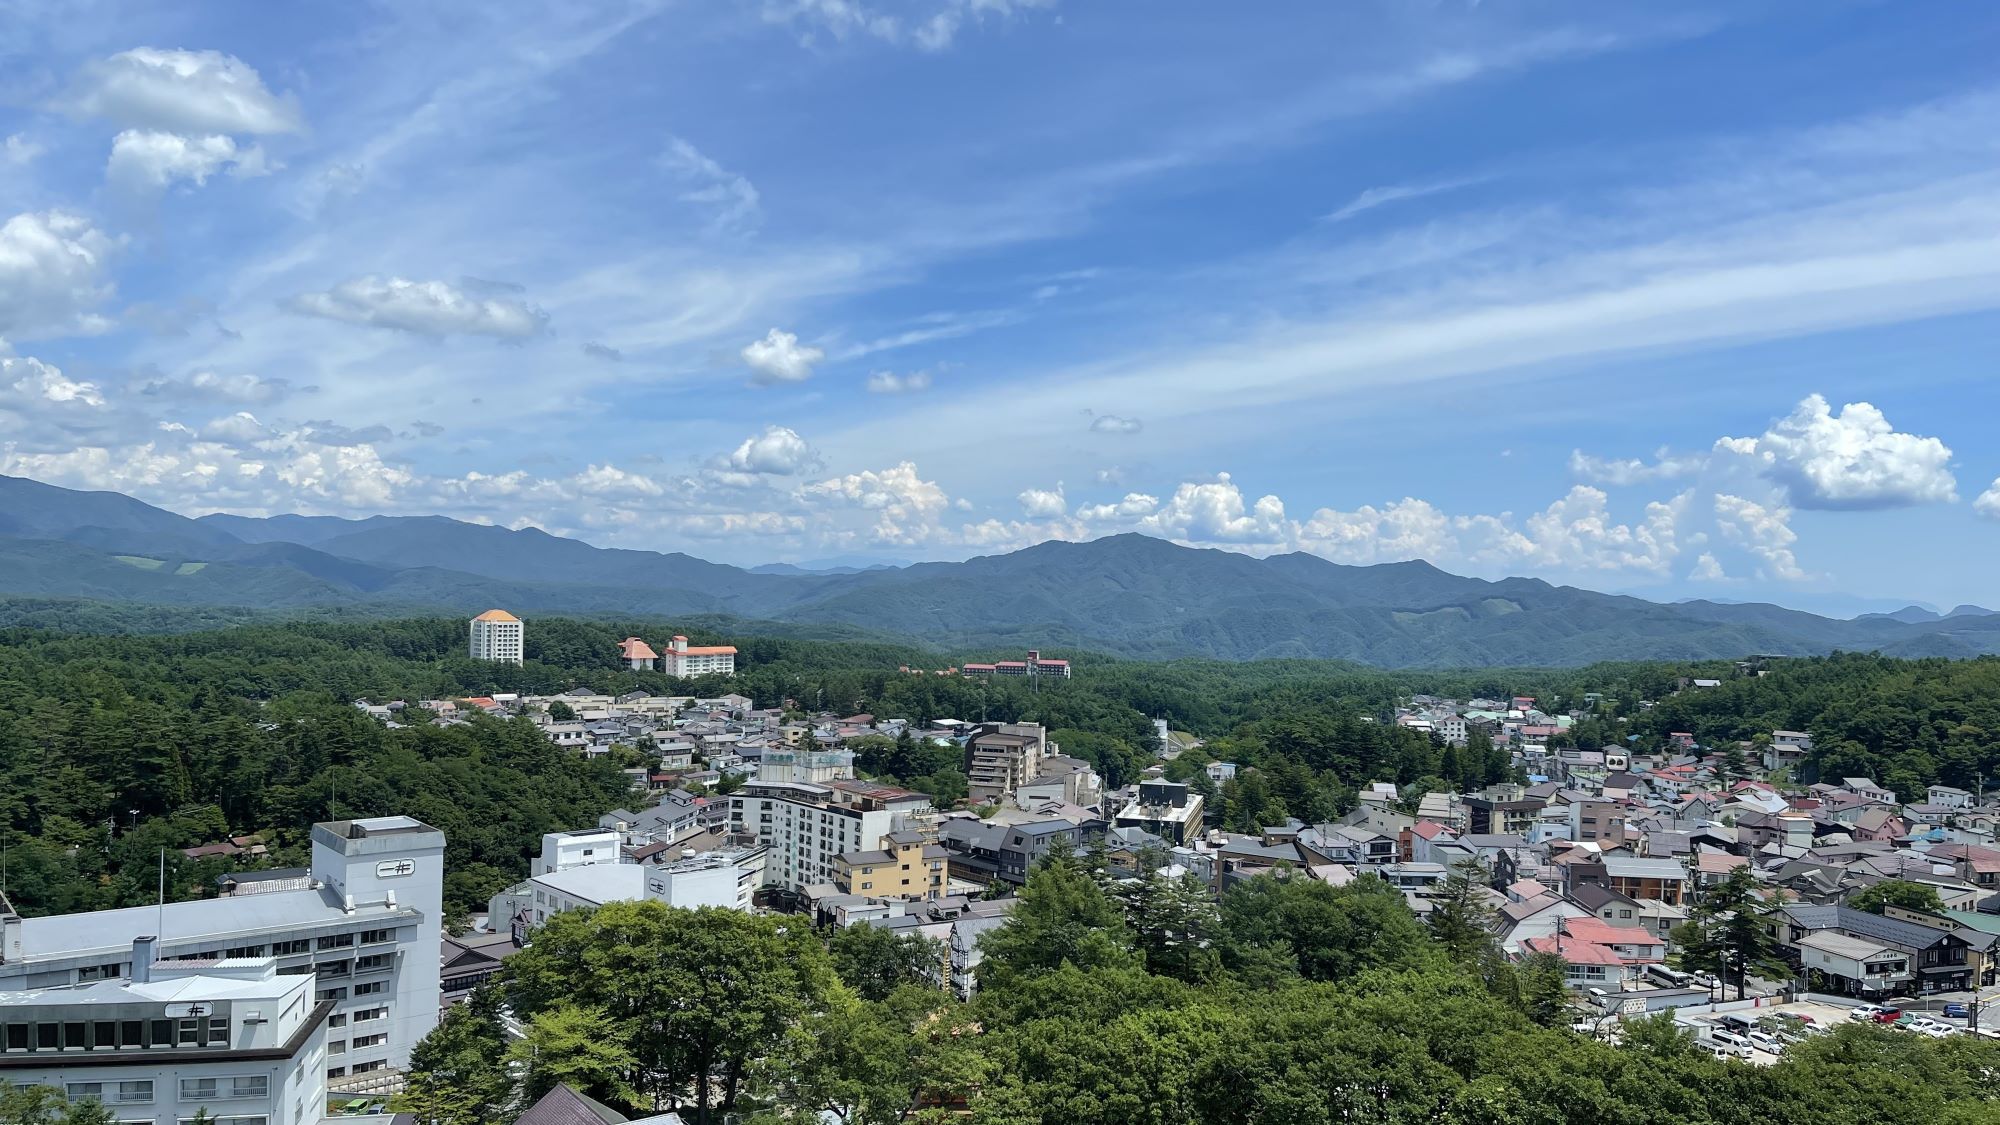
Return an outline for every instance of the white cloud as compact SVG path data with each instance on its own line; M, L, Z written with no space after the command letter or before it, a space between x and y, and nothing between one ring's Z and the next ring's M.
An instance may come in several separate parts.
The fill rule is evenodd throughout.
M225 374L204 370L194 373L181 380L161 379L148 382L140 389L144 395L174 398L201 399L256 404L272 402L285 397L292 391L289 381L282 379L268 379L249 373Z
M1058 0L939 0L930 13L910 20L900 14L884 12L858 0L765 0L762 10L766 22L801 28L803 40L811 46L820 32L842 41L858 35L897 45L907 44L928 52L942 51L952 46L960 32L969 25L983 24L988 18L1005 19L1029 10L1053 8Z
M712 210L714 225L721 226L747 224L757 217L761 200L757 189L747 178L724 168L684 139L674 136L660 159L661 167L682 182L684 189L678 197L681 201L699 205Z
M796 334L772 328L765 338L745 346L740 353L743 360L753 371L752 381L761 384L802 382L810 377L814 365L824 358L823 349L799 344Z
M1158 508L1159 502L1156 497L1144 493L1130 492L1117 502L1080 506L1076 514L1078 519L1087 522L1120 522L1134 520L1153 514Z
M807 503L831 502L874 513L877 518L871 533L875 542L892 545L916 545L938 537L937 517L950 506L950 498L937 483L921 479L913 462L906 461L887 469L854 473L805 485L798 494Z
M1802 581L1813 577L1800 566L1792 548L1798 537L1789 526L1790 510L1780 506L1766 506L1732 494L1717 494L1714 499L1714 509L1718 527L1725 539L1744 548L1762 562L1764 571L1769 577L1783 581Z
M91 407L105 406L105 399L100 389L93 383L68 379L58 368L31 357L0 357L0 386L5 386L10 392L8 397L17 402L73 403Z
M241 149L226 135L187 136L150 130L126 130L115 136L107 167L107 178L113 185L130 192L159 191L183 179L201 185L214 173L226 167L239 175L259 175L268 170L260 148Z
M1708 465L1708 457L1698 454L1679 456L1662 448L1651 463L1636 459L1604 459L1573 449L1569 464L1571 474L1596 483L1623 487L1647 482L1676 479L1700 473Z
M45 146L20 133L9 134L5 139L4 145L0 145L0 157L4 157L5 162L17 166L25 166L37 159L45 150Z
M1835 413L1823 397L1815 393L1750 445L1742 439L1724 439L1721 447L1734 451L1752 448L1766 475L1786 488L1791 503L1802 508L1837 509L1885 508L1957 500L1956 482L1949 468L1952 451L1937 438L1897 432L1878 408L1866 402L1849 403Z
M1484 177L1466 177L1426 183L1376 187L1363 190L1351 201L1324 217L1324 221L1332 223L1342 222L1362 213L1387 204L1446 192L1481 182Z
M268 440L278 435L249 412L238 412L214 420L201 428L201 437L206 440L239 445L248 445Z
M1062 485L1059 481L1053 490L1030 488L1019 493L1017 498L1026 516L1031 519L1044 519L1063 518L1067 513L1067 504Z
M547 315L515 296L468 291L479 286L458 286L442 281L413 281L398 277L364 276L344 282L327 291L300 294L286 303L288 309L302 314L429 335L474 334L513 339L529 338L545 330Z
M296 132L303 128L297 105L291 98L272 95L254 69L240 59L215 51L190 51L143 47L125 51L85 67L73 106L78 110L134 127L190 134L268 134Z
M1227 473L1220 473L1214 481L1182 483L1164 505L1140 521L1141 529L1181 542L1203 542L1279 546L1291 538L1282 501L1272 494L1247 505L1243 494Z
M111 294L112 286L104 278L108 257L116 243L80 216L59 210L15 215L0 227L0 335L17 337L97 331L105 325L103 319L87 311Z
M1577 485L1563 498L1527 518L1522 533L1501 532L1493 549L1543 567L1573 570L1632 570L1662 573L1678 554L1677 527L1693 497L1687 492L1669 501L1648 503L1643 521L1630 525L1615 522L1609 513L1607 494L1595 488ZM1481 527L1473 521L1466 526Z
M1729 579L1722 565L1712 552L1703 552L1697 559L1695 566L1688 575L1688 580L1694 582L1725 582Z
M1336 562L1358 565L1419 559L1440 560L1452 557L1458 549L1451 518L1427 501L1407 497L1378 509L1368 504L1348 513L1322 507L1301 525L1298 538L1301 548Z
M1105 414L1096 416L1089 427L1091 431L1100 433L1131 434L1139 432L1144 428L1139 418Z
M1985 516L2000 519L2000 479L1996 479L1991 486L1976 499L1974 506L1976 511Z
M867 377L866 388L870 393L887 394L917 393L928 389L933 382L929 371L921 370L900 374L886 370L872 373Z
M760 434L745 439L726 459L726 468L738 474L789 476L817 470L821 465L821 458L797 432L782 426L770 425Z

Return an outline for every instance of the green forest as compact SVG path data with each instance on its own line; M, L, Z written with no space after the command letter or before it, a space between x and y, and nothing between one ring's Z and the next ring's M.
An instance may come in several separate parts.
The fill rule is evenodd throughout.
M1394 888L1370 875L1338 889L1299 876L1251 879L1214 900L1198 882L1118 878L1094 856L1057 853L1033 872L1008 923L984 936L979 990L968 1004L937 988L937 944L864 926L818 935L799 919L628 903L557 915L470 1004L453 1009L416 1051L404 1109L441 1125L477 1125L506 1119L560 1082L641 1114L672 1108L693 1124L843 1121L851 1125L968 1121L981 1125L1304 1125L1340 1121L1515 1125L1807 1125L1970 1125L2000 1116L2000 1044L1956 1035L1942 1041L1855 1023L1791 1047L1773 1067L1718 1061L1666 1015L1624 1024L1615 1045L1586 1034L1601 1025L1566 1005L1560 964L1544 954L1513 965L1496 953L1478 894L1445 894L1428 924L1417 921ZM501 1007L525 1024L525 1037L502 1046Z
M988 681L896 671L1012 654L952 653L871 638L717 634L686 622L530 620L526 663L517 669L469 660L461 619L304 620L158 634L91 631L120 621L107 611L0 631L0 880L19 911L40 914L153 902L161 853L173 897L205 896L237 860L184 860L178 849L256 833L273 849L263 865L302 864L307 830L315 820L406 812L447 832L450 909L463 913L521 874L542 832L584 825L631 798L617 766L557 752L529 723L481 718L464 727L387 729L351 703L574 689L708 695L737 691L764 705L906 718L1041 721L1067 752L1094 762L1112 785L1127 783L1155 756L1154 718L1210 741L1173 770L1208 790L1223 825L1243 830L1291 816L1317 821L1349 808L1355 788L1374 780L1472 789L1508 776L1506 757L1478 744L1461 752L1381 721L1410 694L1536 696L1551 710L1580 706L1587 692L1603 697L1569 741L1658 746L1670 731L1690 731L1711 745L1776 728L1811 730L1819 744L1805 777L1869 774L1909 798L1936 780L1975 790L2000 776L2000 659L1903 661L1854 655L1769 661L1762 676L1737 675L1733 664L1619 664L1560 670L1388 672L1322 661L1149 663L1071 652L1077 677L1067 682ZM737 677L693 682L615 667L614 642L631 633L658 639L673 632L742 649ZM864 771L949 793L950 754L899 752L892 744L862 753ZM1216 793L1196 767L1210 755L1256 768ZM1722 677L1721 688L1675 692L1685 676Z

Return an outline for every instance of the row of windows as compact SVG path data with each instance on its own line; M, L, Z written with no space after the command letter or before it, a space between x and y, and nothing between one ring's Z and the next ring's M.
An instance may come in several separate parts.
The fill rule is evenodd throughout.
M160 1047L196 1047L228 1044L231 1027L227 1019L201 1017L180 1019L7 1023L2 1038L6 1052L101 1050Z

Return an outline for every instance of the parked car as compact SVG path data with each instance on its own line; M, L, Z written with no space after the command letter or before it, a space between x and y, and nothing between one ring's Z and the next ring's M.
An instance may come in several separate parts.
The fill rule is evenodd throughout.
M1937 1038L1941 1038L1953 1034L1953 1030L1950 1026L1937 1020L1926 1017L1919 1017L1902 1025L1904 1029Z
M1776 1036L1763 1030L1754 1029L1744 1033L1744 1037L1755 1047L1773 1054L1778 1054L1783 1051L1785 1043Z
M1752 1044L1745 1038L1732 1032L1719 1029L1711 1032L1709 1039L1711 1046L1729 1051L1733 1056L1741 1058L1750 1058L1754 1052Z
M1952 1002L1944 1005L1941 1013L1944 1017L1952 1019L1969 1019L1970 1013L1968 1004Z
M1875 1020L1881 1013L1887 1010L1879 1006L1871 1004L1862 1004L1853 1009L1848 1016L1850 1020L1862 1022Z
M1875 1022L1887 1025L1896 1023L1903 1017L1903 1013L1900 1009L1892 1008L1883 1008L1872 1017Z

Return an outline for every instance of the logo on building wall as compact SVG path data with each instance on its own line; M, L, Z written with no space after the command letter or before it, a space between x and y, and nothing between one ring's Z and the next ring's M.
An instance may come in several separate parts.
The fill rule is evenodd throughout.
M415 872L416 866L415 861L406 859L384 861L377 864L375 873L378 878L389 878L409 876Z

